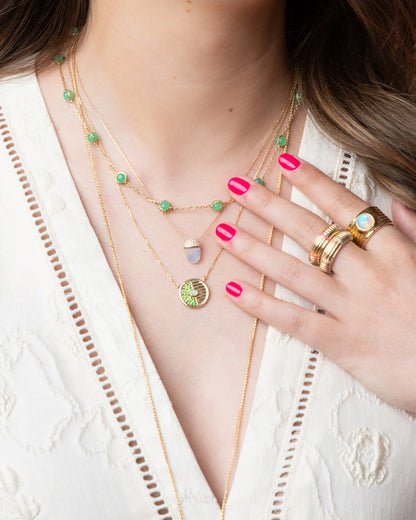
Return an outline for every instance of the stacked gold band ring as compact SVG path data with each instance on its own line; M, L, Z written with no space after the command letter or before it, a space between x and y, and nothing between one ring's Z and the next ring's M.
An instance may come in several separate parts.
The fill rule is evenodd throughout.
M379 209L373 206L367 208L361 212L352 220L347 229L352 233L354 242L356 244L364 250L369 240L378 230L387 225L393 225L392 221Z
M309 262L315 266L319 266L322 254L328 242L335 233L341 229L337 224L331 224L320 233L315 239L309 253Z
M346 230L342 230L338 225L332 224L324 229L315 239L309 252L309 262L315 266L319 266L321 270L327 274L332 273L332 267L338 254L344 245L352 241L361 248L365 249L369 240L378 230L387 225L393 225L393 223L381 210L374 206L371 206L360 212L351 222Z
M329 241L322 254L319 266L324 273L329 274L332 272L332 267L338 254L343 246L349 242L353 240L353 236L351 232L346 230L342 230L335 233Z

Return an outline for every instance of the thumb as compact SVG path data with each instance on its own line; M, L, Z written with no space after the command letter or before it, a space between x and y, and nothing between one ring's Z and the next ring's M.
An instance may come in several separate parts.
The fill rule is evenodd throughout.
M393 221L396 227L414 243L416 243L416 211L396 200L393 200L391 208Z

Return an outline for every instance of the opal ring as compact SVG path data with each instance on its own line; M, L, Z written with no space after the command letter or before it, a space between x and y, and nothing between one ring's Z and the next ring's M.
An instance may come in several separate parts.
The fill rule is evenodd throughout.
M342 228L335 224L332 224L327 227L318 235L316 237L309 252L309 261L312 265L317 266L320 264L321 257L323 252L331 237Z
M353 236L353 242L364 250L369 240L378 230L387 225L393 225L393 222L378 208L374 206L367 208L361 212L352 220L347 229Z
M319 266L322 271L327 274L331 274L333 265L338 254L344 245L353 240L353 235L350 231L346 230L341 230L336 232L332 236L328 242L322 253L320 261Z

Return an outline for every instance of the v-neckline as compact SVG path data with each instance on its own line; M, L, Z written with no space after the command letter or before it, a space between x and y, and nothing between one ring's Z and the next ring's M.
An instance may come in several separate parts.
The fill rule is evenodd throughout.
M132 426L137 432L143 447L161 483L171 508L177 508L165 462L162 455L153 420L147 401L146 391L138 369L136 348L131 333L121 292L96 234L90 222L72 177L57 134L50 116L35 73L28 80L28 91L33 118L26 123L35 127L41 125L37 150L44 148L42 162L33 167L29 154L26 161L35 177L35 185L41 185L39 196L47 208L52 199L61 199L65 208L49 217L70 276L84 306L100 349L104 365L111 374L131 418ZM198 519L219 519L221 509L202 471L174 410L164 385L136 326L139 339L159 415L162 430L168 438L166 444L168 455L183 508L185 518L193 518L198 510ZM233 514L233 503L239 503L243 498L236 485L243 478L242 473L249 468L253 471L256 463L250 455L250 446L257 441L257 434L253 424L253 411L262 397L262 377L270 343L270 338L276 332L269 326L266 333L264 349L246 429L236 466L227 506L227 520L236 520L241 517L237 507ZM42 178L52 172L54 176L47 189L42 191ZM300 145L305 141L308 124L307 116ZM79 254L77 240L83 246L83 255ZM267 452L270 448L265 444L262 449ZM101 294L97 304L96 294ZM265 509L260 505L258 511Z

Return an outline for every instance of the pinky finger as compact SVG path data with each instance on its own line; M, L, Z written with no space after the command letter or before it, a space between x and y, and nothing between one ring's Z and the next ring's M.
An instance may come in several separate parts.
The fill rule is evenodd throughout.
M334 337L337 337L338 331L338 324L335 319L320 313L309 310L292 303L282 301L246 283L232 281L227 284L226 289L230 300L248 313L258 318L262 321L298 339L306 344L321 350L332 343Z

